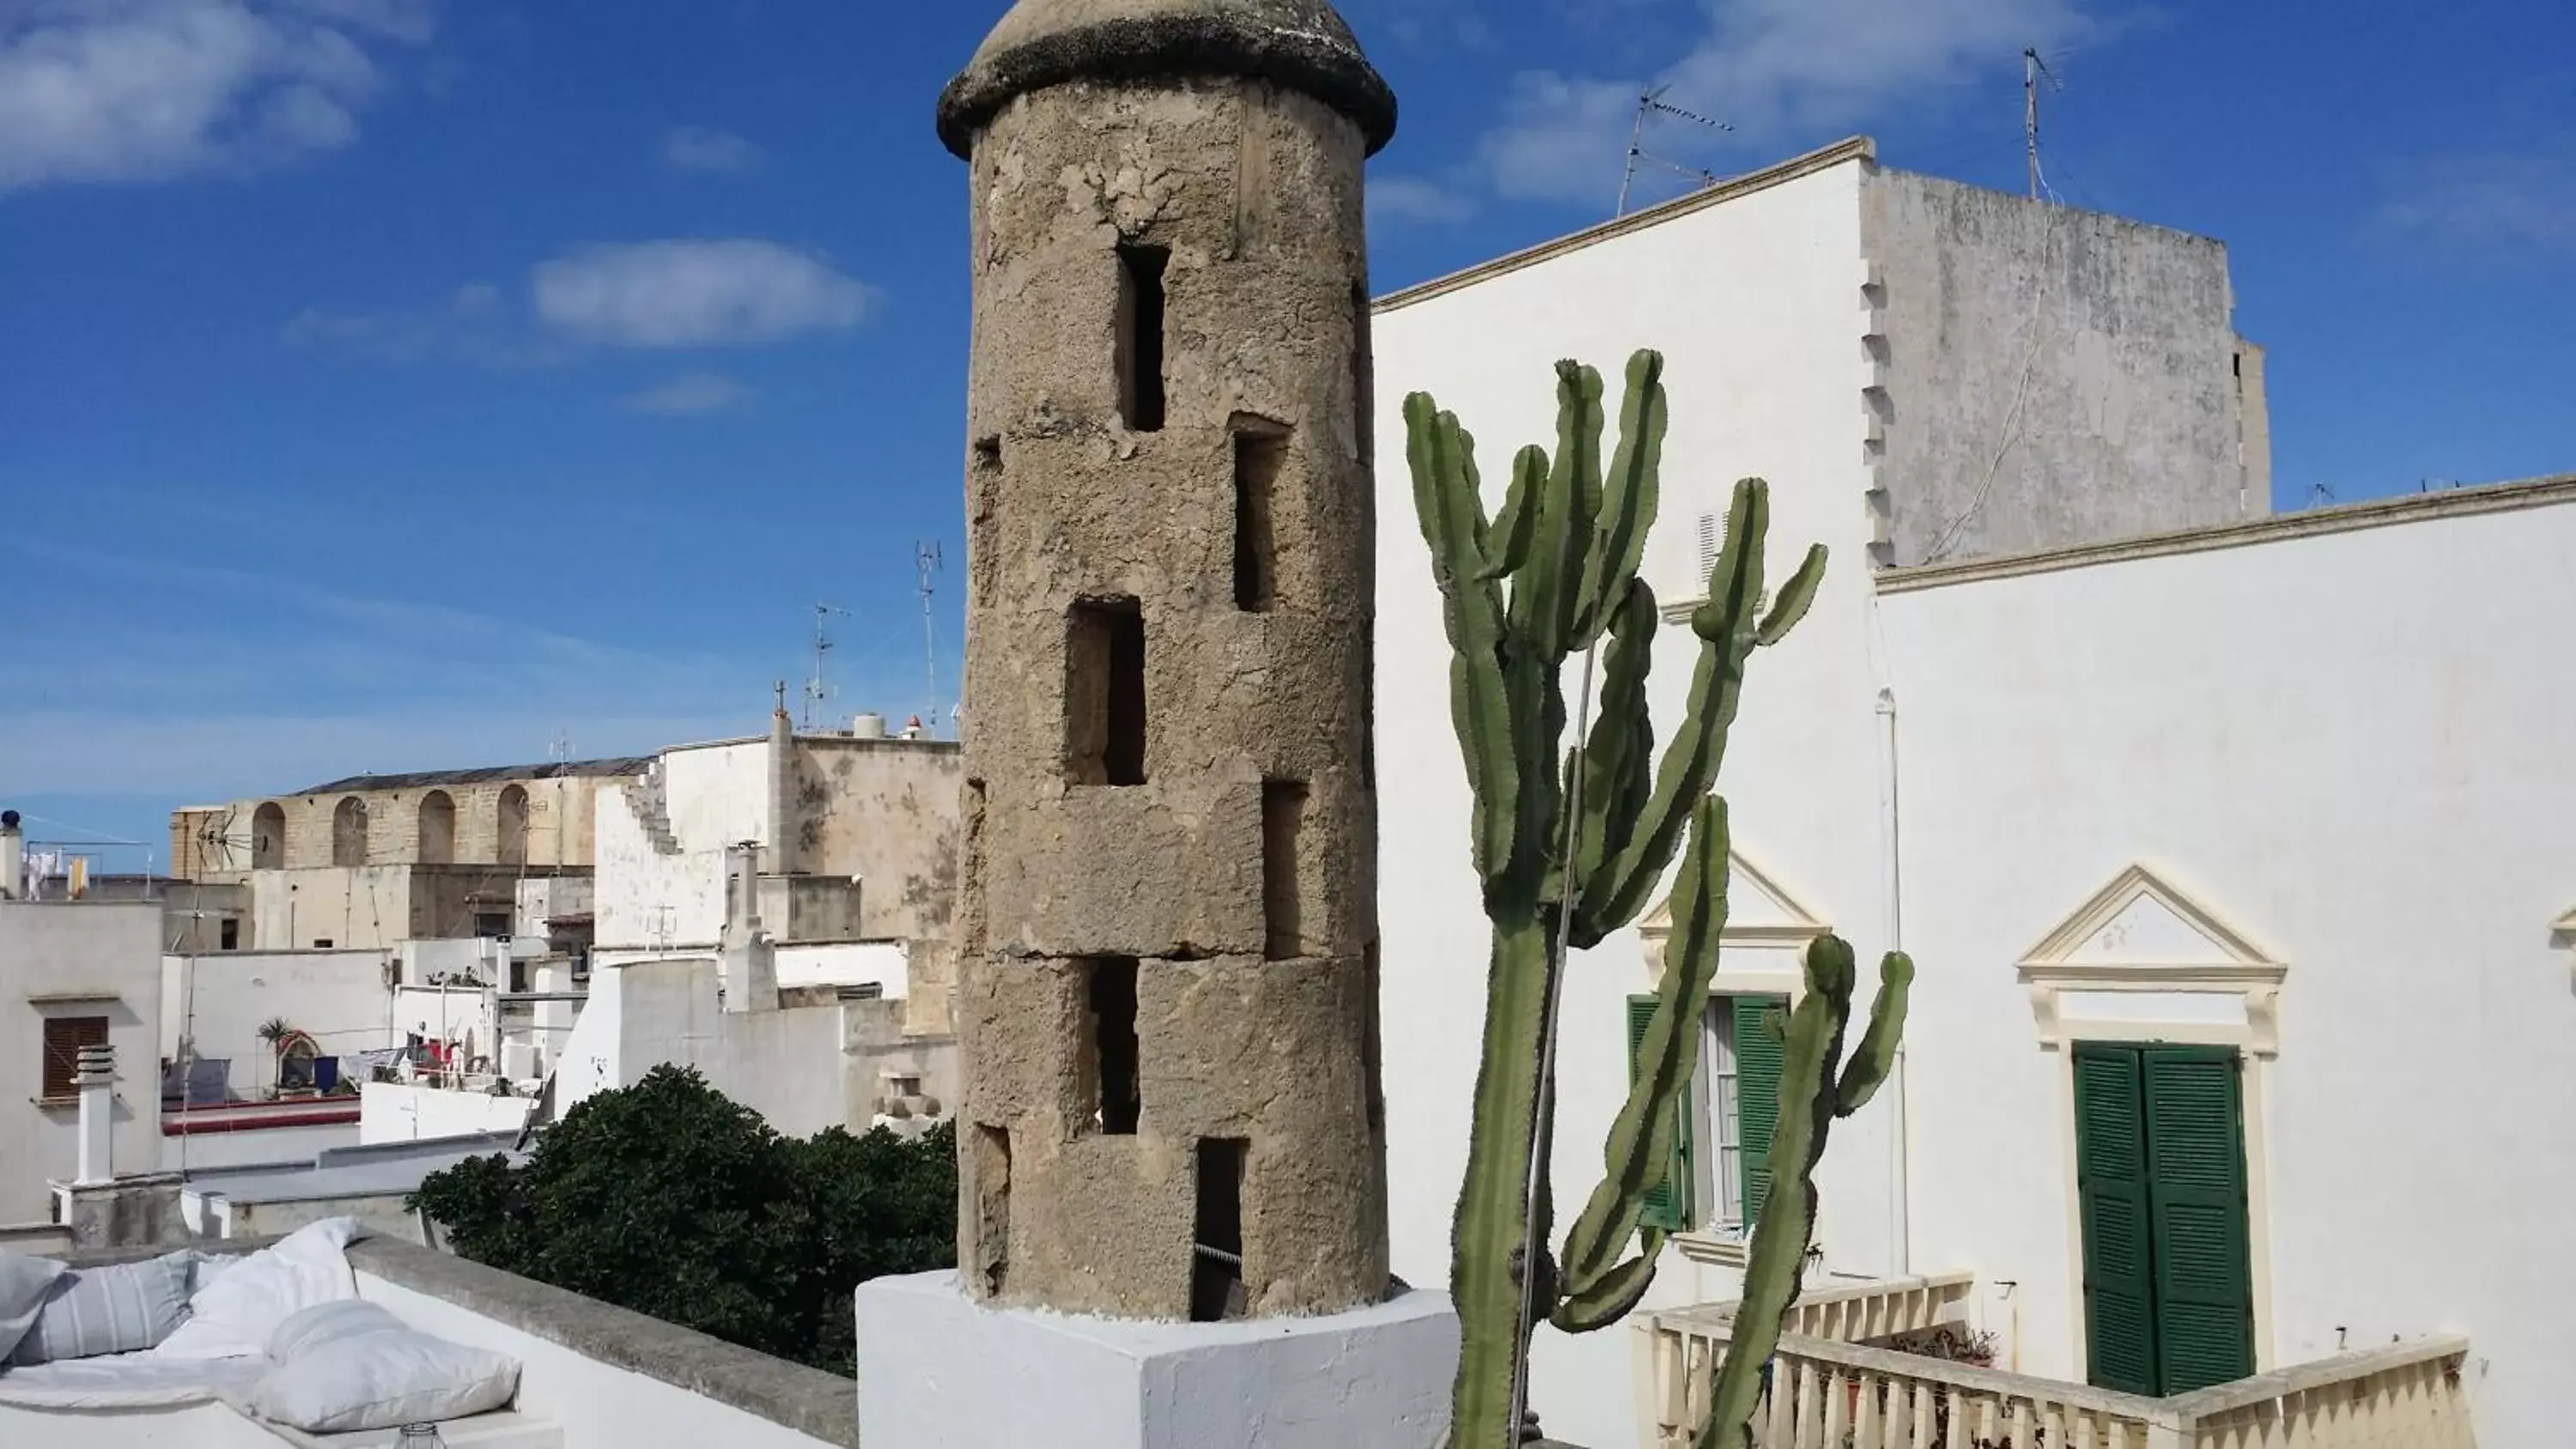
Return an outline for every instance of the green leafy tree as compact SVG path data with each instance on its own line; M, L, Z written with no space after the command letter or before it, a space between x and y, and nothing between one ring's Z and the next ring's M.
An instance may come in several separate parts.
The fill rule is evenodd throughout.
M866 1278L953 1266L956 1186L953 1132L946 1125L911 1143L880 1129L859 1137L836 1127L806 1142L780 1136L752 1111L711 1088L696 1070L665 1065L632 1087L599 1093L578 1105L543 1135L522 1165L498 1156L469 1160L427 1179L408 1205L437 1221L461 1256L777 1356L846 1374L854 1373L851 1291Z

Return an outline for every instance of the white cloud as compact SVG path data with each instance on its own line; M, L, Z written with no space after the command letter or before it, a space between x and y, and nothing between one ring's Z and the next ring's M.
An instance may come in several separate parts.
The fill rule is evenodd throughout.
M567 728L584 754L618 754L738 731L768 710L767 661L629 647L436 601L435 567L387 580L387 588L418 588L418 597L344 591L289 574L265 574L98 550L76 542L17 534L0 539L0 555L16 572L39 568L76 589L178 589L195 607L188 620L105 620L76 638L31 637L10 655L10 689L0 699L0 795L152 791L187 799L299 787L347 773L543 759L550 735ZM278 680L294 680L292 710L280 708Z
M732 379L715 373L691 373L623 398L621 406L631 411L663 416L698 416L732 410L752 397L751 389Z
M609 345L666 348L767 343L805 332L848 329L863 320L874 299L874 291L815 256L766 241L741 239L710 241L668 240L588 248L538 265L531 279L535 313L547 324L576 339Z
M1669 86L1671 101L1728 122L1736 129L1727 136L1679 121L1663 121L1650 145L1680 161L1714 160L1718 153L1773 159L1788 145L1820 143L1869 124L1895 107L1938 103L1981 74L2015 75L2025 45L2047 52L2100 29L2085 0L1704 0L1706 23L1695 45L1652 83ZM1503 106L1508 119L1480 142L1478 161L1494 191L1515 198L1607 203L1614 198L1640 86L1636 80L1535 71L1515 77Z
M2554 152L2473 154L2410 163L2395 170L2377 218L2383 229L2422 242L2437 242L2454 251L2527 258L2576 253L2576 146Z
M0 6L0 191L54 182L132 182L201 174L234 174L349 145L357 135L357 114L385 88L375 51L427 42L436 27L433 0L22 0Z
M811 332L843 330L860 324L876 301L874 289L841 273L817 256L763 240L665 240L585 248L537 265L530 273L528 309L522 312L491 282L461 285L440 304L390 308L309 307L284 323L279 335L289 346L389 363L448 361L500 368L562 365L597 347L681 349L773 343ZM748 388L702 372L630 396L624 403L633 410L670 415L719 411L749 400Z
M1370 179L1366 196L1372 225L1443 224L1458 222L1474 216L1476 200L1464 190L1445 182L1413 177L1394 176Z
M677 171L703 173L736 173L754 169L766 159L763 149L747 139L726 131L684 125L669 132L664 140L664 160Z
M460 285L442 305L403 309L306 308L284 324L279 335L289 346L382 362L459 361L495 367L540 366L565 360L570 350L558 341L530 335L525 325L507 314L499 287L480 281Z

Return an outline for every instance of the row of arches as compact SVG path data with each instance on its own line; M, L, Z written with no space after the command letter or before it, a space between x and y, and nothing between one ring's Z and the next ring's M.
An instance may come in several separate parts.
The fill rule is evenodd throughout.
M458 808L452 795L442 789L425 792L418 805L415 863L436 865L456 863ZM330 864L341 868L371 864L372 844L368 800L353 794L339 800L333 811ZM494 862L507 867L526 862L530 808L527 790L514 783L502 790L494 803ZM255 810L252 828L252 864L254 869L280 869L288 866L286 813L277 802L266 802Z

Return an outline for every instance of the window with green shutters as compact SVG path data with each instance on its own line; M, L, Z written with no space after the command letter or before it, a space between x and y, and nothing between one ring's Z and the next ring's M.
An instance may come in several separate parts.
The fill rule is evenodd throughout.
M1683 1110L1673 1115L1673 1132L1665 1145L1664 1156L1667 1167L1664 1177L1647 1194L1642 1223L1669 1232L1685 1231L1694 1226L1693 1206L1692 1121L1695 1114L1686 1099ZM1636 1079L1640 1048L1658 1000L1653 994L1628 997L1627 1034L1631 1083Z
M1645 1223L1673 1232L1701 1228L1720 1233L1750 1233L1770 1184L1769 1148L1776 1125L1784 1046L1770 1032L1765 1018L1787 1003L1776 997L1713 997L1706 1067L1713 1069L1705 1097L1714 1201L1704 1205L1698 1201L1701 1144L1698 1105L1681 1114L1666 1153L1668 1168L1664 1181L1649 1194ZM1637 1053L1656 1001L1651 995L1630 997L1627 1025L1632 1082Z
M1784 1043L1772 1035L1766 1022L1770 1013L1787 1005L1779 998L1742 996L1721 999L1722 1027L1729 1032L1736 1078L1735 1139L1737 1150L1737 1200L1742 1228L1748 1235L1759 1217L1771 1178L1768 1152L1778 1119L1779 1086L1784 1064Z
M2255 1371L2240 1062L2233 1049L2081 1042L2073 1053L2078 1142L2078 1186L2084 1242L2084 1296L2094 1385L2150 1395L2183 1393L2249 1376Z

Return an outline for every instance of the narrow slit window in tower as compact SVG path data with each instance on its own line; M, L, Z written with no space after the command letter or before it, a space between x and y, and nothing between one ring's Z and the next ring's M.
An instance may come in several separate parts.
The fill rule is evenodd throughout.
M1271 960L1294 960L1306 955L1302 933L1299 852L1310 791L1304 781L1270 779L1263 782L1263 891L1266 955Z
M1234 597L1238 609L1249 612L1266 612L1272 605L1276 588L1276 547L1273 516L1276 486L1286 460L1289 437L1286 429L1261 419L1237 418L1234 433L1235 520L1234 547Z
M1233 1138L1202 1138L1197 1145L1197 1197L1191 1308L1193 1322L1213 1322L1244 1317L1247 1311L1243 1271L1242 1194L1248 1140Z
M1078 601L1069 615L1066 692L1067 774L1070 783L1081 785L1138 786L1146 783L1146 733L1145 636L1139 603L1131 597Z
M1116 321L1116 339L1120 412L1127 428L1137 432L1156 432L1163 429L1166 409L1165 358L1165 276L1170 256L1169 248L1126 243L1118 248L1120 283Z
M1364 954L1365 1032L1363 1044L1363 1068L1367 1120L1372 1133L1382 1144L1385 1130L1385 1101L1383 1085L1382 1002L1382 961L1380 940L1371 939Z
M1101 958L1088 963L1088 1005L1092 1031L1100 1131L1105 1135L1134 1135L1138 1130L1141 1108L1137 1025L1138 995L1138 962L1132 958Z
M1002 1294L1007 1282L1011 1149L1007 1129L979 1124L973 1129L973 1173L976 1213L976 1260L971 1269L978 1274L986 1297Z

